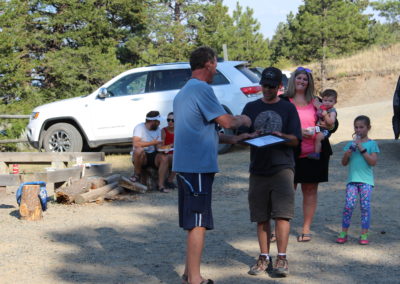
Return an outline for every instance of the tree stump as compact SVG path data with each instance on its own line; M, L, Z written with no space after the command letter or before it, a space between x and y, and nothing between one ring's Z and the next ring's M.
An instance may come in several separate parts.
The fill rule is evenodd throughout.
M151 167L146 167L143 172L144 176L145 180L146 178L146 183L148 190L151 190L156 191L158 188L158 169Z
M39 197L40 189L40 185L23 185L19 211L20 215L20 219L25 220L34 221L42 219L42 208Z

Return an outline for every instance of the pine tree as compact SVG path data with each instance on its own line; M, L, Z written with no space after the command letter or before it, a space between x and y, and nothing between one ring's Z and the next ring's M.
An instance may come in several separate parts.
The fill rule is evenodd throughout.
M117 0L113 1L101 0L89 0L85 1L73 0L34 0L28 1L12 0L2 2L3 13L0 17L0 25L3 31L0 36L6 39L0 44L1 51L8 50L1 55L2 61L11 63L1 65L9 70L0 70L0 74L4 74L3 79L14 81L14 88L15 94L20 94L24 97L36 96L38 103L87 94L111 77L122 71L123 67L117 57L119 49L132 37L143 37L145 33L147 20L143 11L146 7L145 1ZM131 54L131 63L138 59Z
M234 40L234 32L233 19L229 16L228 11L228 7L223 5L222 1L217 1L216 5L208 5L204 12L204 17L202 17L197 21L193 23L197 30L197 36L196 41L198 45L206 45L211 47L215 49L220 57L223 55L223 44L226 44L228 47L231 46Z
M377 23L374 31L379 39L376 41L380 43L384 42L388 43L400 41L400 1L396 0L382 0L376 1L371 2L371 5L374 10L379 11L379 16L386 19L386 23L381 24Z
M313 60L319 60L321 67L321 76L323 83L326 78L326 71L325 62L327 58L352 52L361 49L370 44L371 40L368 33L370 23L369 16L362 14L365 8L365 3L361 1L335 0L305 0L303 5L299 6L299 11L292 23L290 25L290 30L293 35L291 45L291 56L295 61L304 62L309 62Z
M271 54L270 59L273 64L279 67L281 65L288 65L287 62L291 56L291 47L290 45L292 41L292 34L290 30L290 25L294 18L293 12L292 14L291 11L287 17L287 22L282 22L278 24L277 28L273 37L270 43Z
M230 60L246 60L251 62L255 65L266 66L270 64L269 58L270 56L270 50L268 44L268 40L264 38L260 31L260 23L253 17L254 11L247 7L244 12L243 9L238 2L236 8L233 12L234 29L233 36L233 41L230 46L228 46Z

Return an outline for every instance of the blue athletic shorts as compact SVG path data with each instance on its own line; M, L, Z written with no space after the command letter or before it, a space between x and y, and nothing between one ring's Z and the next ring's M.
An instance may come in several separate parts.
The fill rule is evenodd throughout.
M179 196L178 202L179 218L179 226L186 230L190 230L196 227L204 227L208 230L214 229L211 205L212 193L212 186L215 173L177 173L178 192Z

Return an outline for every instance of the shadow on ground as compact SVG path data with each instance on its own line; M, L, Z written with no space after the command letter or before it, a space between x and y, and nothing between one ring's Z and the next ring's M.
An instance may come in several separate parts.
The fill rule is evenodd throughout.
M267 276L255 277L247 275L248 267L253 264L257 255L257 244L254 225L249 222L247 201L248 167L249 154L247 149L241 148L220 157L221 173L217 176L214 189L214 210L216 230L208 233L203 261L207 276L214 277L220 283L274 283L278 282L299 283L375 283L384 280L390 283L398 282L400 260L398 256L399 246L398 239L400 227L398 199L400 191L400 180L397 169L392 168L400 163L400 141L378 140L381 152L376 170L376 187L373 194L372 209L371 245L363 248L357 244L359 225L359 214L354 213L349 242L344 247L333 243L340 226L342 208L344 204L344 189L347 169L339 164L345 142L333 145L334 153L331 160L330 182L321 184L319 192L319 206L313 225L314 239L308 243L296 243L295 237L301 225L301 192L296 193L296 216L292 223L289 250L290 267L292 275L286 280L274 279ZM176 195L170 195L162 201L143 199L133 202L114 202L115 206L135 206L134 202L142 202L152 206L162 206L166 215L135 211L131 218L154 219L152 224L140 225L84 227L66 233L52 232L52 238L71 247L71 251L61 256L65 265L53 271L63 282L100 283L180 283L180 275L184 266L185 233L178 228L176 210ZM274 245L271 249L272 255L277 254Z

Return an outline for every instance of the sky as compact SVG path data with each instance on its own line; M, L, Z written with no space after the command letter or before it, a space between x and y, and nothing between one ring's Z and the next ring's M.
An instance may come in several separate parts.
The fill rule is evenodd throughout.
M231 15L233 11L236 7L236 3L239 2L239 5L243 7L244 10L246 6L253 9L254 15L253 17L258 20L261 26L261 32L266 38L267 36L270 40L274 34L277 27L280 22L286 22L286 17L291 11L296 15L298 8L303 2L302 0L223 0L224 5L229 8L229 14Z

